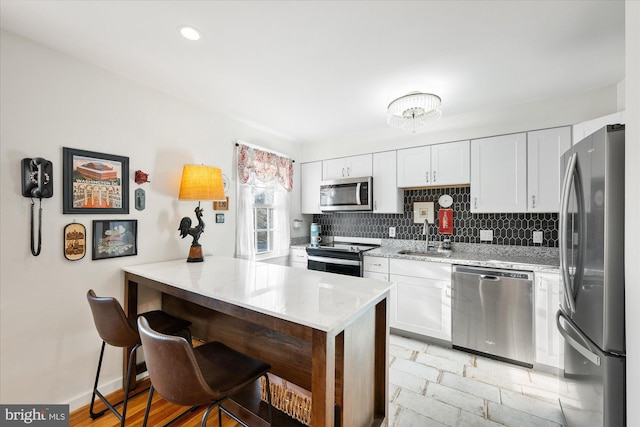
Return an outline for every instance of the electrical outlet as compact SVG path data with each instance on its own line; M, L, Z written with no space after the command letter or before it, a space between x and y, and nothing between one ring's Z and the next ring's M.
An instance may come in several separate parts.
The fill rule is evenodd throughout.
M542 244L543 242L543 232L541 231L534 231L533 234L533 243L536 244Z
M493 239L493 230L480 230L480 241L492 241Z
M389 227L389 237L391 238L395 238L396 234L396 228L394 227Z

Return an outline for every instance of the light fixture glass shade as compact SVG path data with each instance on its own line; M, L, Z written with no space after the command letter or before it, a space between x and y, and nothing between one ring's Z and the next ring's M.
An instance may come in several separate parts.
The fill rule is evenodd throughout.
M179 194L179 200L217 201L226 200L221 169L209 166L201 165L184 165L183 170Z
M415 133L416 129L430 122L438 120L442 114L440 109L441 103L441 98L436 95L428 93L412 92L391 102L388 107L388 116L387 120L389 125L395 128L398 128Z

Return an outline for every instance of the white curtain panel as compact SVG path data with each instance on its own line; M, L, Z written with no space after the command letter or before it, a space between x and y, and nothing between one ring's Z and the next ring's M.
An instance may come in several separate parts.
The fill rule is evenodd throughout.
M238 198L237 219L236 246L236 257L246 259L255 259L255 240L253 220L253 203L254 199L253 192L253 186L249 184L240 184L238 180L237 191Z
M279 185L274 185L275 189L274 200L274 229L278 231L274 233L273 250L274 248L274 256L287 256L289 252L290 240L290 192Z

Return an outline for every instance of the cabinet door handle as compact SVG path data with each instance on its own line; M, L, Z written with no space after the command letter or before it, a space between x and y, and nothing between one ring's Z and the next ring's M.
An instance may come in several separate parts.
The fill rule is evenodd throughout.
M477 197L474 197L474 209L477 209Z
M433 171L433 181L435 184L436 180L436 171Z
M343 166L342 171L342 177L345 177L345 169Z
M350 167L348 167L346 168L347 172L347 176L350 176Z
M535 195L532 195L532 208L535 208L536 207L535 202L536 204L535 199Z
M428 184L429 181L429 172L426 172L425 175L425 179Z

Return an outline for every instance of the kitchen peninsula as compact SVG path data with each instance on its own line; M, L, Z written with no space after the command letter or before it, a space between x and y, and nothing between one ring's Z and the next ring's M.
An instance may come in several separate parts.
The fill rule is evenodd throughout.
M128 316L136 315L138 306L138 286L144 286L161 292L163 310L193 321L192 336L208 341L219 340L234 348L272 364L272 373L312 393L311 424L315 426L352 425L381 425L388 414L388 303L390 284L379 281L287 267L226 257L208 257L203 263L187 263L183 260L163 262L125 267L125 310ZM124 349L124 367L127 363L128 349Z

